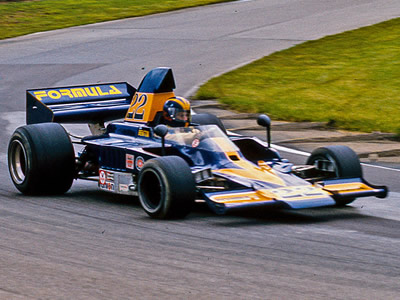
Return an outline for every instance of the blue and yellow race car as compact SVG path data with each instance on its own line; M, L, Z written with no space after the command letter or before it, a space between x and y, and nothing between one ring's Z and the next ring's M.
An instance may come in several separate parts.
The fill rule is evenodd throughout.
M24 194L59 194L67 192L75 179L95 181L100 189L113 193L138 196L145 212L152 217L162 219L185 217L191 210L196 199L203 199L215 213L222 214L236 210L267 207L296 209L348 204L358 197L373 196L384 198L388 192L387 187L371 185L363 179L361 166L357 156L350 148L343 146L331 146L319 148L312 152L305 165L296 166L281 158L280 154L270 146L270 119L263 114L257 120L259 125L265 127L267 132L267 143L257 138L230 134L216 116L209 114L193 114L190 120L188 113L179 119L176 113L186 113L191 104L174 94L175 82L171 68L155 68L146 75L137 89L126 83L117 83L27 90L27 125L17 128L9 141L8 156L9 173L16 188ZM71 137L60 123L87 123L92 134L81 138Z

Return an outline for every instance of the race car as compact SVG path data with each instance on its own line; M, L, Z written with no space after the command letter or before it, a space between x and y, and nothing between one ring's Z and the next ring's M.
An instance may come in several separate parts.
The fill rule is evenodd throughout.
M289 209L298 209L348 204L358 197L375 196L384 199L389 191L385 186L376 186L369 183L363 178L361 165L357 156L350 148L343 146L330 146L318 148L312 152L304 165L296 166L285 159L271 146L270 118L261 114L256 122L267 129L267 141L227 132L222 123L216 116L209 114L195 114L182 126L167 126L164 108L173 99L187 105L174 94L175 82L171 68L155 68L146 75L137 89L126 83L115 83L27 90L27 125L17 128L10 140L8 150L8 164L11 178L16 188L24 194L62 194L70 189L74 180L96 181L99 189L112 193L138 196L142 207L149 216L158 219L182 218L189 214L195 201L205 201L216 214L224 214L232 211L267 207ZM88 124L91 134L83 137L71 136L61 124L78 123Z

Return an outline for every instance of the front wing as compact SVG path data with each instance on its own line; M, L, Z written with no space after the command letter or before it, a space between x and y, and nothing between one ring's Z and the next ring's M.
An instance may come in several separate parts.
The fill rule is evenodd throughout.
M336 205L336 200L341 200L352 199L360 197L375 196L381 198L386 197L388 191L386 187L382 186L373 186L359 178L350 178L352 179L328 180L313 185L295 186L288 186L271 189L261 189L257 190L251 189L247 189L207 193L203 193L205 199L212 210L218 214L223 214L235 210L248 209L264 207L271 207L291 209L301 209Z

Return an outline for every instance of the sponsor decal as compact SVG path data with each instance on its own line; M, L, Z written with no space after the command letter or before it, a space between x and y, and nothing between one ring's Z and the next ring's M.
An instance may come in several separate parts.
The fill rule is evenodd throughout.
M134 155L130 154L126 154L126 168L129 169L134 169Z
M303 198L308 198L323 197L327 195L327 193L322 190L316 188L312 186L293 186L289 187L286 187L268 190L272 193L279 199L292 200L290 199L295 200Z
M138 134L139 136L148 137L150 136L150 131L145 129L140 129L138 132Z
M196 140L195 138L192 142L192 147L195 148L199 146L200 142L200 140L196 138Z
M51 89L47 90L35 91L33 93L36 98L41 102L44 98L48 98L56 100L61 98L68 99L87 97L95 97L111 95L118 95L123 93L114 85L104 85L100 86L83 87L71 88Z
M143 157L140 156L136 158L136 166L137 170L141 170L144 164L144 160Z
M111 172L100 169L99 174L99 185L100 189L111 191L113 191L115 190L114 183L114 176L113 172Z
M129 186L126 184L119 184L119 191L122 192L129 192Z
M105 184L106 182L106 172L104 170L100 170L99 175L99 183L101 184Z

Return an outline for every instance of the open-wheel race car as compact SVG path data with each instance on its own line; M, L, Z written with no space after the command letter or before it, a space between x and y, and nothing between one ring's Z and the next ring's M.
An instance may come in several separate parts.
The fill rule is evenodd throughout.
M267 128L267 143L255 137L234 135L226 131L222 123L216 116L209 114L193 114L191 120L185 119L184 124L168 126L165 106L173 99L185 106L187 100L174 95L175 83L171 68L155 68L146 75L137 89L126 83L117 83L27 90L27 125L17 128L9 141L8 156L9 173L16 188L24 194L59 194L67 192L75 179L96 181L100 189L113 193L138 196L145 212L152 217L162 219L185 217L191 210L196 199L205 201L214 212L222 214L235 210L266 207L297 209L348 204L358 197L373 196L384 198L388 192L385 186L374 186L363 179L362 170L358 157L350 148L343 146L329 146L316 149L308 158L305 165L296 166L281 158L280 154L270 146L270 119L263 114L257 120L259 125ZM92 135L78 138L70 136L60 123L87 123ZM177 108L172 105L166 111L174 112Z

